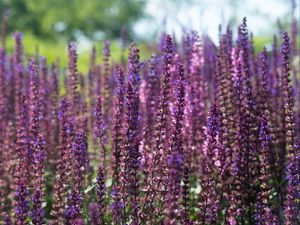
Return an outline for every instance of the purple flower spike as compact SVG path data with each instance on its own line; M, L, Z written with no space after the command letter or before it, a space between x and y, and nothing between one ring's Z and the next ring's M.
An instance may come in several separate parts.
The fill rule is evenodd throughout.
M66 201L67 193L69 186L69 177L71 174L71 151L70 147L68 143L70 138L70 135L68 131L70 126L69 121L69 114L68 116L69 109L69 105L66 99L62 99L59 105L58 115L59 123L59 143L57 151L58 153L58 158L56 162L56 177L54 185L54 191L53 195L54 203L52 207L51 213L52 219L54 223L63 223L63 219L64 213L66 206Z
M104 120L107 124L109 118L108 118L110 99L110 75L110 43L109 41L105 41L104 43L103 50L103 77L102 81L101 79L102 85L103 106L103 110Z
M260 192L258 193L256 207L256 213L255 217L257 225L262 225L268 223L272 223L273 219L280 215L276 215L271 211L275 209L274 204L273 196L275 191L270 182L272 178L272 174L274 163L274 155L272 142L268 125L268 122L264 116L261 120L261 125L259 138L261 142L262 149L261 150L262 157L260 163L260 175L259 179L260 183Z
M42 207L42 200L41 202L42 196L42 192L40 190L36 190L34 194L33 195L32 200L33 208L31 213L32 219L33 224L37 225L41 225L44 224L43 218L45 213Z
M97 224L98 225L104 224L105 206L104 204L105 198L105 188L106 190L105 182L104 171L102 167L100 166L98 170L97 180L96 183L97 183L96 186L98 204L97 205L98 209Z
M15 207L15 223L19 225L25 225L27 219L29 206L27 198L28 198L29 193L25 185L22 182L18 184L15 195L16 197L17 203Z
M76 117L78 115L79 111L79 95L78 91L79 85L79 81L77 67L77 49L76 44L75 42L71 42L68 47L69 55L69 83L70 103L70 109L71 115L72 117Z
M218 180L215 174L220 163L217 156L220 148L218 141L218 134L219 130L218 117L216 105L213 104L211 107L206 130L206 139L204 143L203 150L202 168L201 169L202 174L200 178L201 186L200 198L199 207L200 211L198 214L198 220L203 224L215 224L217 220L217 215L219 204L219 197L217 194L217 189L215 188L218 184Z
M144 205L143 209L146 210L145 215L148 215L156 212L153 212L153 204L154 198L158 198L163 201L167 187L166 186L167 181L165 179L167 171L166 172L167 151L164 150L169 148L169 139L167 133L169 130L169 126L171 117L170 106L170 94L171 90L170 81L172 74L172 64L174 56L173 47L173 41L171 35L164 35L163 60L163 73L161 77L160 95L157 109L152 148L153 149L152 158L150 164L149 176L150 178L147 185L147 194L144 200ZM163 190L163 192L159 193L159 190Z
M183 65L179 64L177 67L178 74L177 95L176 107L174 117L175 121L173 127L173 133L172 137L171 148L167 159L168 179L168 193L166 197L167 202L166 211L166 224L173 224L180 221L180 217L179 216L180 214L178 210L179 206L179 200L181 189L180 191L180 186L184 165L183 142L183 136L182 132L183 126L183 121L185 105L185 87L184 72Z
M284 140L285 144L281 152L281 157L286 158L286 177L288 181L286 198L285 205L285 224L289 225L296 224L297 220L299 203L300 202L295 199L299 199L299 190L300 192L299 183L299 146L296 145L295 140L295 123L293 107L293 102L294 102L291 88L290 83L290 42L288 34L285 31L282 36L281 53L281 65L282 87L281 86L283 97L283 120L284 118L283 124Z
M29 71L31 80L30 80L29 101L29 120L32 143L35 141L38 136L39 131L40 127L40 122L41 116L40 109L39 94L39 90L38 86L39 82L37 65L36 64L35 60L31 57L29 64Z
M139 124L139 73L139 68L140 64L139 57L139 50L133 43L130 48L129 63L129 79L127 85L126 99L125 103L126 107L126 122L125 135L124 154L125 154L124 158L126 166L124 172L124 177L122 178L126 180L125 188L127 193L128 194L132 209L131 211L132 221L132 225L139 224L139 219L138 215L139 207L138 201L139 195L139 183L138 176L140 161L139 142L140 137L138 132ZM125 206L125 197L123 196L123 202Z
M66 220L66 225L83 225L83 219L81 213L81 209L82 201L83 201L81 193L75 190L73 190L69 197L69 204L66 210L65 211L64 216Z

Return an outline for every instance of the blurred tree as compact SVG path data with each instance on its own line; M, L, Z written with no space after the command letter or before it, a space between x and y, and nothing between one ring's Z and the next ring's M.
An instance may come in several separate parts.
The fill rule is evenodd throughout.
M6 6L9 10L10 17L8 29L10 31L15 30L28 31L41 37L48 37L52 38L57 37L65 37L69 39L82 35L94 40L115 37L120 35L120 30L122 26L126 27L126 31L129 36L132 34L132 24L138 20L144 13L143 8L145 4L145 0L0 0L0 13L4 12Z

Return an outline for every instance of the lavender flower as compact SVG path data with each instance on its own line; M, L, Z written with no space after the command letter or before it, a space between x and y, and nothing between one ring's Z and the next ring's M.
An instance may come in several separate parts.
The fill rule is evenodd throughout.
M116 59L108 41L103 42L102 62L98 62L96 46L92 49L87 73L77 66L77 51L75 42L69 43L68 50L69 61L66 69L63 60L49 64L50 58L42 57L38 49L34 56L23 50L22 33L15 32L13 52L7 51L4 37L0 58L0 224L63 224L78 225L87 223L96 224L172 224L176 225L209 224L244 224L293 225L299 223L300 176L299 129L300 101L296 41L299 34L296 25L294 0L291 16L291 42L287 33L283 33L280 54L277 48L276 35L270 52L264 48L260 54L256 55L257 46L253 34L247 30L246 18L238 28L237 40L233 39L232 25L219 26L219 44L215 45L208 36L184 30L182 41L173 35L162 34L161 46L147 44L147 50L153 51L150 59L134 45L130 45L128 63L124 56L126 51L124 42L121 47L121 64ZM7 18L1 23L6 30ZM145 63L140 63L140 57L145 59Z
M261 152L262 156L260 163L260 178L259 176L260 184L260 192L258 193L258 197L256 207L256 224L261 224L272 223L273 217L271 210L275 208L272 202L272 196L274 192L270 183L272 176L272 165L274 165L273 152L271 138L268 126L268 122L264 116L261 120L260 137L262 148Z
M160 89L159 70L159 63L160 61L158 57L154 55L152 55L150 60L149 61L149 71L146 78L145 79L145 106L146 110L145 117L146 117L144 122L145 124L144 126L145 128L143 140L144 149L144 153L143 155L145 163L144 164L145 170L147 170L150 163L150 159L152 154L152 135L154 132L154 126L156 115L158 105L158 101L160 92L159 87Z
M242 175L246 179L245 182L243 198L245 209L245 214L251 214L254 206L251 200L257 194L255 190L256 190L255 183L259 174L257 145L258 141L258 128L259 124L255 113L256 107L256 103L252 91L253 88L250 80L251 76L249 66L249 59L248 50L249 52L248 34L246 22L246 18L245 17L241 26L240 25L241 37L241 51L242 81L243 89L241 95L241 103L240 128L241 142L242 146L240 146L244 152L242 158L242 164L241 169ZM248 215L247 219L251 221Z
M288 185L287 186L287 192L285 206L285 224L291 225L292 224L296 224L297 222L298 207L299 203L296 199L299 194L299 161L297 159L300 151L296 148L295 137L295 127L293 107L293 98L290 83L290 63L289 65L290 49L289 36L285 31L282 36L281 53L281 64L282 88L281 86L283 97L283 123L284 141L285 145L282 150L281 157L286 157L286 165Z
M113 150L112 150L114 158L113 159L113 166L114 174L113 172L114 184L118 186L119 186L119 182L121 157L121 148L123 139L122 136L123 132L122 131L122 125L124 114L124 97L125 93L124 76L122 69L119 67L117 71L117 75L118 85L116 107L115 105L116 110L114 118L113 137Z
M97 207L98 208L97 225L105 224L104 223L105 207L104 203L105 197L105 191L106 187L105 186L105 182L104 171L102 167L100 166L98 170L97 181L96 189L97 193L98 202Z
M166 211L166 224L176 224L176 221L179 221L178 214L179 202L178 200L180 196L180 184L182 176L184 164L183 143L182 131L183 127L183 121L185 102L185 93L184 72L183 65L179 64L177 69L179 78L178 77L177 97L175 113L174 117L175 121L173 127L173 132L171 146L167 161L168 171L168 193L166 197L167 202Z
M112 131L113 135L112 140L113 138L113 143L112 152L113 156L112 160L113 176L112 199L113 200L112 204L111 209L113 220L115 224L121 223L121 217L123 210L121 206L121 196L120 189L121 185L120 183L122 179L125 179L124 172L121 171L122 167L122 159L124 156L123 147L124 139L122 136L124 132L123 131L124 111L125 92L124 75L123 70L118 66L117 73L117 94L115 106L115 112Z
M103 102L104 121L107 123L108 123L108 115L109 111L110 95L109 83L110 73L110 62L109 64L110 56L110 43L109 41L105 41L104 43L103 52L103 75L102 84L103 90L102 88Z
M49 111L50 116L49 116L51 121L49 126L50 126L49 130L54 130L54 135L49 137L49 145L56 149L58 145L59 141L59 126L58 111L59 93L58 74L57 67L55 63L54 62L51 66L51 70L50 91L50 104L49 108L50 112ZM49 155L49 158L56 158L55 156L57 152L58 151L52 151L48 150L47 154Z
M88 147L87 138L85 131L81 131L81 132L76 133L72 148L73 164L73 189L74 189L78 192L80 192L83 187L83 181L84 171L86 163L86 157L85 157L87 150Z
M22 54L22 34L18 32L16 32L15 34L14 32L15 46L13 58L13 66L14 66L13 70L13 75L14 79L12 82L14 86L13 88L13 92L15 92L14 101L15 105L14 109L16 122L17 126L19 122L19 118L21 117L20 112L20 104L23 87L23 64L22 59L23 61Z
M292 156L292 155L296 155L296 151L294 147L295 142L294 140L295 136L294 123L293 102L293 98L290 83L290 64L289 60L290 50L289 38L288 33L284 32L282 37L281 52L281 63L282 89L284 99L283 120L284 118L283 129L285 133L286 150L288 154L288 158Z
M166 35L164 41L163 58L164 62L163 69L163 74L161 78L160 97L159 101L156 115L155 130L153 140L154 140L152 157L150 166L148 186L147 189L147 194L144 200L144 204L143 209L147 209L149 211L145 214L154 213L150 211L153 210L153 202L156 195L162 190L163 197L166 191L166 187L164 185L164 179L166 171L165 168L165 162L161 159L166 159L166 153L163 149L167 149L169 144L169 140L167 136L167 132L169 131L168 122L170 118L170 111L169 106L170 102L170 93L171 89L170 84L172 62L174 56L173 47L173 43L172 39L170 35Z
M297 149L295 141L295 127L293 107L293 98L291 90L290 81L290 68L289 64L290 50L289 36L285 31L282 36L281 53L281 59L282 89L284 102L283 117L284 121L283 126L285 134L285 150L287 154L286 170L287 174L286 174L288 182L287 188L287 192L285 204L285 224L290 225L297 223L297 217L299 209L298 210L299 202L295 199L298 199L299 195L299 149Z
M126 112L126 125L125 138L126 136L124 147L125 154L124 161L125 162L124 173L127 184L125 186L126 191L129 196L130 202L132 208L131 212L132 220L132 225L136 225L139 224L138 212L139 210L138 200L139 192L138 187L139 183L138 176L139 167L140 163L139 140L138 128L139 124L139 69L140 65L139 56L139 50L133 43L131 46L131 51L129 57L129 80L127 84L126 97L126 101L125 103L127 111ZM126 199L123 199L124 204Z
M5 65L6 59L6 55L4 50L0 48L0 140L1 138L0 144L0 148L3 149L5 148L4 145L5 132L7 131L5 124L8 118L7 115L7 104L6 83L6 79L5 75L6 71ZM3 216L5 209L6 199L6 195L5 191L6 187L6 173L5 168L6 164L5 159L5 155L4 150L0 151L0 172L2 175L0 178L0 210L0 216Z
M45 150L45 141L42 135L39 135L33 147L34 147L35 151L33 155L34 171L35 177L34 192L32 198L32 202L33 208L31 213L33 224L40 225L40 224L44 224L44 209L42 208L43 198L44 178L43 179L44 172Z
M187 225L192 224L190 218L190 205L191 207L189 194L190 184L190 180L189 182L190 177L189 174L190 174L189 170L187 166L185 166L183 172L183 184L184 182L182 189L182 211L181 215L182 217L181 219L183 224Z
M102 110L103 104L102 97L100 94L97 99L94 120L95 125L94 130L94 136L99 140L98 142L100 146L100 157L101 163L104 167L104 170L106 170L106 158L107 150L106 143L107 143L105 131L106 131L106 127L105 122L103 116L103 108Z
M196 33L194 33L193 38L194 40L192 50L192 56L191 60L190 69L191 73L190 78L187 82L188 84L186 88L187 89L186 100L186 114L185 129L184 133L186 133L185 138L184 144L185 152L185 158L186 164L190 166L190 171L193 172L199 171L200 154L199 154L201 146L203 142L204 137L203 128L206 122L206 113L205 104L207 96L205 86L207 86L204 76L204 62L203 47L199 35Z
M31 141L30 142L30 146L32 153L30 152L28 153L31 158L28 160L33 161L33 165L32 162L28 162L30 163L29 168L30 166L34 168L34 170L37 168L35 167L39 167L41 166L37 164L43 164L43 161L35 160L34 157L39 154L45 154L38 151L41 149L37 149L40 147L38 143L38 138L40 130L40 122L41 118L39 92L39 88L38 86L39 82L38 75L37 66L34 59L31 59L30 62L29 69L31 77L30 83L29 98L29 123L30 137ZM41 172L39 171L34 171L35 172L34 177L34 178L36 182L39 178L40 174L37 174Z
M27 199L29 194L29 193L24 183L21 181L18 185L17 189L15 194L17 203L15 207L15 223L18 225L25 225L27 220L29 204Z
M69 127L69 120L68 113L69 105L66 99L62 99L60 103L58 112L60 129L59 134L59 143L57 151L58 152L58 156L56 164L56 179L54 185L54 191L53 195L54 203L52 207L51 214L54 224L63 223L63 216L66 206L66 201L67 193L69 185L69 178L67 177L71 175L70 167L71 155L70 148L68 144L68 139L70 138Z
M29 142L28 137L26 134L26 101L24 96L22 95L20 100L19 125L17 132L17 148L16 146L17 154L16 182L15 197L15 223L19 225L25 225L28 214L29 205L28 202L28 198L29 192L27 187L28 183L27 183L30 178L30 170L28 167L29 163L28 162L28 156Z
M68 47L69 53L69 82L70 102L70 108L71 116L74 117L78 115L79 111L79 102L78 83L79 81L77 67L77 58L76 45L74 42L70 42Z
M218 104L220 111L220 126L219 137L221 145L220 147L219 160L221 164L219 168L221 176L222 181L221 183L222 187L220 187L222 193L221 195L222 201L228 201L230 189L229 187L231 182L230 177L232 168L231 168L233 159L235 140L236 136L235 135L236 126L237 124L233 122L236 115L233 93L233 81L231 73L232 68L231 55L230 41L226 34L221 37L219 51L217 58L217 90L216 96Z
M213 188L218 185L218 181L215 173L220 163L217 159L218 150L219 146L218 139L219 126L218 121L217 109L215 105L211 105L210 114L208 118L207 126L206 131L206 139L204 143L203 150L203 155L201 173L201 188L199 206L200 211L198 214L198 220L203 224L216 224L217 220L217 213L219 201L216 188Z
M69 198L69 204L65 211L64 216L66 220L66 224L69 225L75 225L73 224L79 225L83 225L83 221L81 213L82 197L81 192L80 194L77 190L73 190L70 195Z

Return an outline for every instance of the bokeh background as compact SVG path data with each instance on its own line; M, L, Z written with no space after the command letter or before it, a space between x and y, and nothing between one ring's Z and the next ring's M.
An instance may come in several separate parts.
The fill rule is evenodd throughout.
M112 47L112 57L119 58L121 38L125 39L127 44L131 41L137 42L145 55L151 52L151 47L159 38L162 32L167 32L175 35L179 40L185 31L195 30L208 35L217 43L220 29L225 29L228 23L235 27L239 24L243 17L247 17L249 29L253 32L255 45L260 48L264 45L269 46L271 42L273 33L278 33L282 30L290 30L288 23L294 18L299 21L299 0L189 0L60 0L0 0L0 10L2 21L2 35L8 36L6 44L8 49L12 49L13 43L11 35L13 31L23 31L25 51L29 54L39 53L48 57L50 61L56 60L58 55L62 64L67 62L66 51L67 42L71 40L77 40L79 49L79 69L86 71L88 63L90 50L93 44L101 51L103 40L111 39ZM5 23L8 19L7 29Z

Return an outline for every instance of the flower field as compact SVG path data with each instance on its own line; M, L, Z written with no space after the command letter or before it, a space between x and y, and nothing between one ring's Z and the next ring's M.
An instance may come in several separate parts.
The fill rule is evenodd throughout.
M141 61L140 57L144 54L135 43L123 47L120 61L112 60L109 41L104 42L101 60L97 57L96 48L91 49L88 73L83 73L77 69L77 46L75 42L68 43L68 68L62 68L58 59L51 64L41 55L28 55L25 51L21 33L15 31L13 52L0 47L0 224L33 225L49 224L53 225L116 224L215 225L227 224L258 225L300 225L300 107L299 38L297 21L292 20L289 31L274 35L272 47L259 49L259 54L254 53L255 45L245 17L237 28L229 26L219 36L219 43L215 43L207 36L194 31L185 33L180 41L170 34L162 33L160 42L156 44L151 57ZM127 58L125 51L127 47L129 54Z

